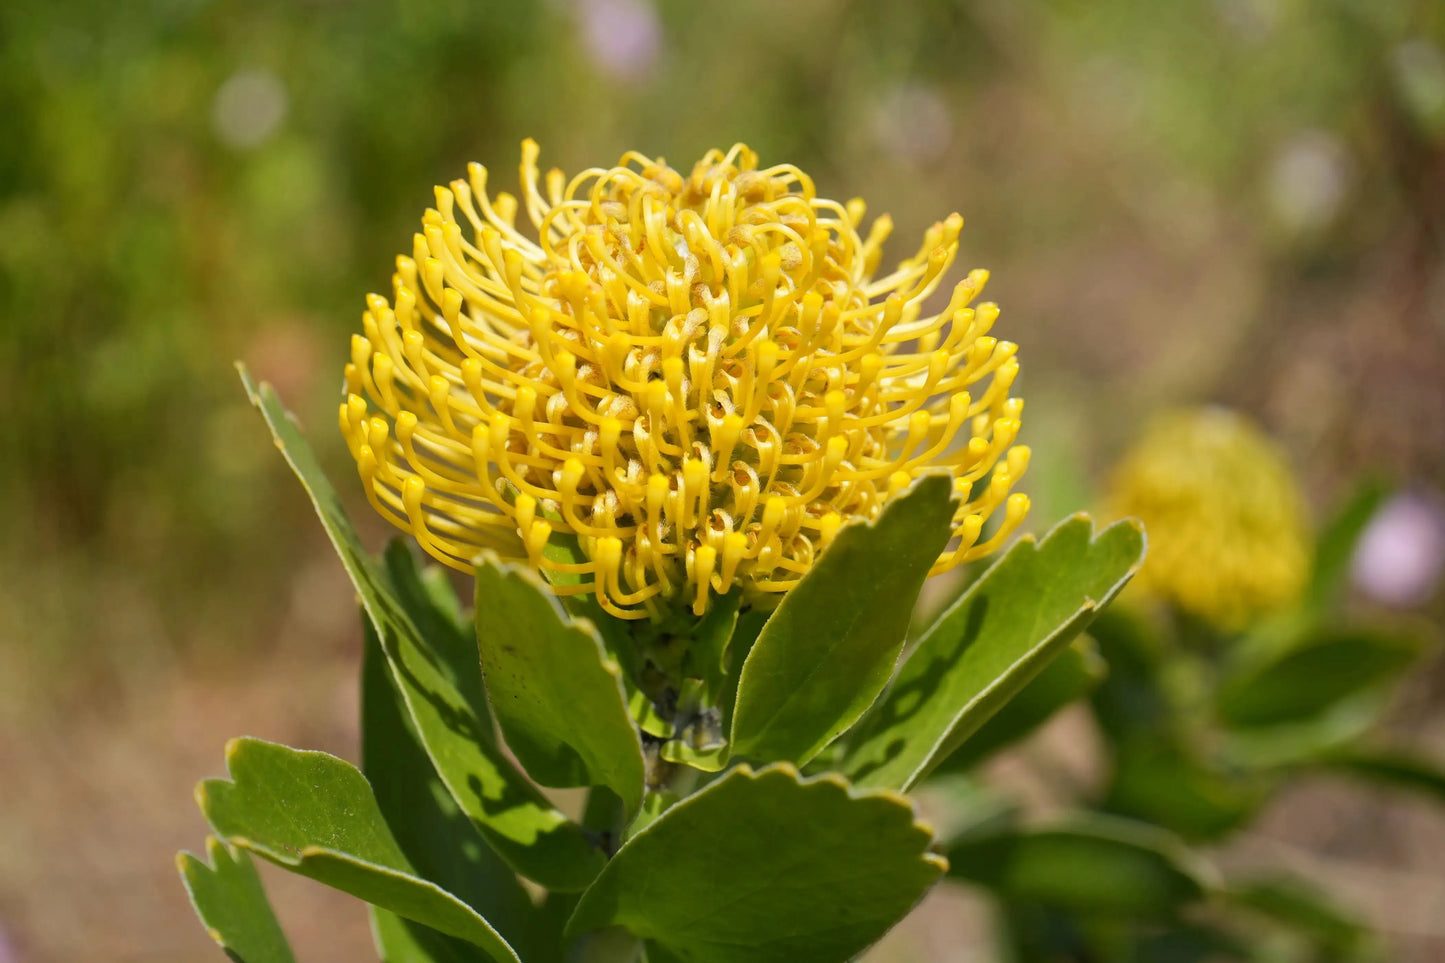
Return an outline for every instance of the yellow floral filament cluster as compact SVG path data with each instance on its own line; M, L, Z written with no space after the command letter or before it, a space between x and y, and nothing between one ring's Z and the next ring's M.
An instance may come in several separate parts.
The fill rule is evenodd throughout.
M932 302L955 256L962 219L955 214L928 229L918 253L881 277L873 277L891 221L881 216L860 236L864 204L818 198L808 175L789 165L758 170L756 155L743 145L705 155L688 176L634 152L613 168L539 175L535 142L523 145L520 196L488 193L486 168L472 164L468 178L439 188L410 256L398 257L391 299L371 294L348 366L340 422L373 507L444 563L464 571L484 548L543 569L559 594L591 593L616 617L641 618L682 602L703 613L711 596L739 586L758 603L797 584L845 521L876 518L883 505L927 469L947 469L961 499L952 540L935 573L991 552L1020 523L1029 501L1010 489L1028 466L1028 449L1014 446L1023 402L1008 395L1018 370L1015 345L988 335L999 310L989 302L970 307L988 276L977 270ZM576 537L583 560L564 561L546 547L563 533ZM1003 521L989 537L980 538L987 518L1003 504Z
M1114 470L1110 504L1112 513L1140 517L1149 535L1149 556L1136 582L1185 611L1228 631L1244 628L1259 616L1295 600L1303 588L1310 569L1310 551L1302 497L1285 458L1269 440L1240 416L1220 408L1173 411L1157 418Z

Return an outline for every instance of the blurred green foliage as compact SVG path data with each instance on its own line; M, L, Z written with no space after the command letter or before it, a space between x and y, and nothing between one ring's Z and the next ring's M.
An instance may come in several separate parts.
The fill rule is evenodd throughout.
M0 537L0 617L28 659L66 658L81 647L119 665L124 651L252 644L275 634L286 588L313 537L248 417L229 363L243 356L299 409L325 450L339 369L366 290L382 289L431 192L478 159L509 183L520 139L536 136L546 162L574 170L639 148L685 166L705 148L745 138L769 161L792 160L811 172L826 195L862 195L897 218L900 256L926 224L956 207L968 212L967 258L993 267L1003 335L1022 342L1040 518L1078 507L1097 456L1120 439L1141 403L1211 395L1269 412L1323 472L1372 445L1408 472L1436 470L1442 429L1415 402L1436 397L1440 325L1408 345L1418 389L1383 430L1363 437L1348 412L1317 403L1317 371L1274 364L1270 351L1315 321L1311 305L1347 286L1434 291L1445 193L1437 179L1445 136L1445 12L1436 4L1403 0L1188 0L1163 11L1132 2L918 0L914 3L594 0L403 3L398 0L54 2L15 0L0 7L0 404L0 494L9 510ZM1421 309L1409 302L1390 323L1409 331ZM1364 364L1329 376L1368 382L1376 369Z
M436 184L480 160L508 184L523 136L541 141L544 162L575 170L639 148L685 166L706 148L746 139L768 162L795 161L832 197L863 196L900 225L889 255L903 255L926 224L956 208L968 214L962 263L991 267L1002 336L1021 342L1035 518L1057 518L1088 503L1093 476L1156 404L1217 400L1257 415L1292 451L1318 504L1344 493L1362 465L1439 488L1445 472L1445 100L1445 5L1430 0L935 0L732 0L724 5L673 0L256 0L9 0L0 4L0 494L0 718L78 679L95 689L184 649L255 650L298 635L304 643L355 646L353 612L345 586L333 601L342 621L330 640L309 621L287 636L310 560L335 564L241 393L230 363L241 356L301 414L347 497L355 495L331 425L347 343L369 290L383 289ZM1139 782L1206 801L1193 816L1211 831L1252 810L1262 791L1162 751L1137 757ZM1438 786L1406 763L1334 757L1328 763ZM1144 688L1107 712L1172 714L1157 688ZM1153 670L1114 645L1108 678L1122 683Z

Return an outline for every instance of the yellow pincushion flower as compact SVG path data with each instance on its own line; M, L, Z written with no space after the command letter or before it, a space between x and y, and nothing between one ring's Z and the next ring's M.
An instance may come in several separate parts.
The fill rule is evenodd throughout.
M873 277L891 221L881 216L860 236L864 204L818 198L808 176L789 164L758 170L756 155L743 145L706 154L687 176L634 151L613 168L538 175L536 143L523 143L520 196L487 193L487 169L471 164L469 178L438 189L410 257L398 257L391 300L371 294L348 366L340 422L373 507L442 562L464 571L484 548L543 569L559 594L593 592L604 609L623 618L642 618L683 601L701 615L710 595L740 586L756 605L797 584L845 521L876 518L883 505L927 469L949 470L960 498L953 540L934 572L983 556L1001 543L1026 514L1027 497L1009 492L1028 464L1028 449L1014 446L1023 402L1008 395L1018 370L1015 345L988 336L999 310L990 302L971 307L988 274L973 270L933 312L924 309L955 258L962 219L955 214L928 229L919 252L882 277ZM584 560L563 561L543 549L562 534L575 536ZM1005 520L982 542L984 522L1002 504Z
M1112 473L1110 508L1115 515L1134 515L1143 521L1149 537L1149 554L1136 583L1222 629L1239 630L1259 616L1295 600L1303 588L1310 569L1310 549L1302 497L1284 455L1244 418L1218 407L1175 411L1157 417Z

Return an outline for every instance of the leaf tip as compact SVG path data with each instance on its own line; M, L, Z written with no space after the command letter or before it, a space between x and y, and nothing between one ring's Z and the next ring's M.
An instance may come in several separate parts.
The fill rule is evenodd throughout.
M947 873L950 867L950 863L947 857L941 854L926 851L923 855L924 862L929 864L936 868L940 874Z
M224 748L224 756L229 769L242 749L247 737L242 736L240 737L233 737L226 742Z
M800 776L799 770L793 763L786 761L779 761L763 771L756 774L759 778L769 772L776 772L787 778L797 780ZM825 774L824 778L833 774ZM750 771L748 775L753 775Z

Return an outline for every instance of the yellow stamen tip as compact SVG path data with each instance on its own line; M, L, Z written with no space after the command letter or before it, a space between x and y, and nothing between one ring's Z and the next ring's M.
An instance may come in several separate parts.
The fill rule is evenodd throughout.
M574 537L588 559L566 571L594 576L567 591L593 591L607 612L631 619L686 604L703 613L712 593L739 587L753 598L795 585L847 521L873 518L929 466L950 472L960 499L956 547L934 566L938 571L995 545L974 545L986 517L1001 509L1006 529L1022 517L1028 502L1010 491L1028 466L1027 448L1012 447L1023 403L1008 396L1019 369L1014 346L988 334L999 310L989 303L968 307L989 276L972 270L933 315L929 298L956 254L963 219L955 213L931 226L915 256L879 273L882 244L893 228L886 214L863 229L864 202L820 199L807 175L788 165L764 169L746 146L710 153L686 176L659 159L629 153L618 166L570 181L558 171L539 172L539 145L528 139L519 159L520 192L489 192L487 168L469 164L466 177L439 188L407 255L397 257L392 300L373 294L351 346L338 422L376 508L445 563L465 569L482 548L554 572L564 571L541 553L554 530Z

